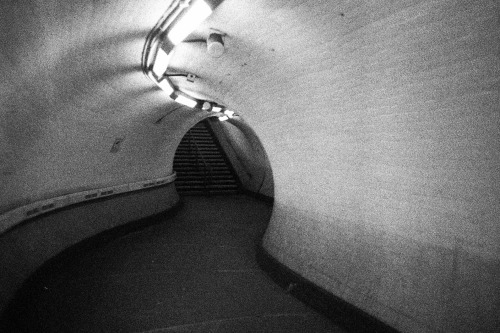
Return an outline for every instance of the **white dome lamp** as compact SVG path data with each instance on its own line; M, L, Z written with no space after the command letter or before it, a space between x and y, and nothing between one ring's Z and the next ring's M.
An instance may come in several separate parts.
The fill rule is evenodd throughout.
M207 51L210 56L217 58L223 55L224 51L225 51L224 42L221 34L217 33L210 33L210 34L207 40Z

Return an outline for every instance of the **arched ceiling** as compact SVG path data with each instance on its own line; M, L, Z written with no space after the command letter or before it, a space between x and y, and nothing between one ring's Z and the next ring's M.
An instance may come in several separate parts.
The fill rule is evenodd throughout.
M466 93L492 89L497 67L498 39L495 35L497 5L495 1L399 1L225 0L215 11L186 41L175 48L170 67L171 71L192 72L200 78L193 84L179 77L172 79L182 90L217 101L242 114L261 137L275 167L284 169L278 175L284 181L291 176L287 158L299 147L295 142L307 133L308 139L320 132L344 133L344 137L334 136L326 137L329 155L335 153L348 162L329 166L351 173L360 171L354 160L378 145L362 147L360 142L373 136L355 130L363 127L367 130L386 125L379 118L396 109L416 111L423 107L439 108L454 102ZM0 189L1 207L11 206L18 202L92 186L161 175L165 170L165 162L175 148L168 142L177 142L183 124L201 115L171 101L140 71L140 60L145 38L169 5L169 1L150 0L141 2L126 0L102 1L2 1L0 13L0 72L2 76L0 106L0 177L3 185ZM220 58L209 58L201 41L212 29L225 32L226 53ZM304 163L324 152L310 140L311 147L300 157ZM122 153L113 155L108 150L115 139L125 137ZM408 136L395 127L386 127L405 140ZM440 130L431 126L424 130L433 136ZM293 132L289 127L315 130ZM494 126L494 122L484 119L485 126ZM160 127L156 121L163 117ZM477 81L490 76L491 80Z
M143 1L139 4L135 1L2 1L0 5L0 69L3 79L0 85L0 181L0 212L30 201L92 187L119 183L163 175L169 172L167 157L175 147L169 147L169 142L176 142L178 135L173 132L181 128L182 120L194 116L192 112L169 100L141 71L141 55L146 36L169 5L169 1ZM125 138L121 154L110 154L110 148L116 138ZM161 124L155 123L163 116Z

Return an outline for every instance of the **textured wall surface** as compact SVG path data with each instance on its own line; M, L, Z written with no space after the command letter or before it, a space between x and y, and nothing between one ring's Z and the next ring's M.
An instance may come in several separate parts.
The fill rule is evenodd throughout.
M241 114L259 136L272 164L275 187L275 208L264 246L272 255L307 278L402 331L499 332L500 292L500 105L500 12L497 0L226 0L189 39L194 42L177 45L170 69L194 73L200 78L194 83L173 79L182 89L215 99ZM87 188L168 175L174 150L184 132L204 116L165 102L165 97L139 72L139 59L145 37L169 3L161 1L59 1L24 0L15 3L2 0L0 14L0 71L3 77L0 87L0 211L24 202ZM206 37L211 28L225 32L226 53L220 58L209 58L200 39ZM109 149L116 137L125 137L120 153L110 154Z
M78 191L167 176L171 173L172 160L176 145L187 129L187 123L202 119L199 115L172 102L141 71L141 54L146 36L168 6L166 1L143 1L139 9L135 1L46 1L25 0L21 1L0 1L0 71L2 78L0 87L0 213L26 203ZM116 153L109 152L116 138L123 139L120 150Z
M139 9L136 1L24 1L0 1L0 72L2 76L0 83L0 214L25 204L81 191L164 177L171 174L174 152L184 133L193 125L207 115L194 112L170 101L141 71L141 55L145 38L169 4L163 1L143 1ZM44 262L71 245L105 230L171 208L179 199L172 183L165 188L113 198L101 203L68 209L33 220L0 236L0 311L25 278ZM117 152L110 152L116 138L123 141Z
M226 32L226 55L215 60L202 56L203 49L194 43L180 45L173 61L178 67L193 68L208 81L200 89L225 99L228 106L241 113L258 134L271 160L275 184L275 208L264 246L272 255L307 278L402 331L492 332L500 330L500 202L500 114L499 5L497 1L425 0L401 1L255 1L225 1L206 25Z
M26 278L44 263L67 248L79 242L109 229L149 216L164 212L175 206L179 199L173 183L163 187L139 192L125 194L112 198L70 207L26 222L0 236L0 289L0 314Z

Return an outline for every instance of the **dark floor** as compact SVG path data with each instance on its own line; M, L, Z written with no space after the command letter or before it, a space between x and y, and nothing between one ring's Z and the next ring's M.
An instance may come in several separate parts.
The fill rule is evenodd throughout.
M17 315L25 329L32 331L55 332L345 332L319 314L308 308L274 284L257 265L255 258L255 244L270 217L271 209L267 204L247 196L234 196L206 197L186 197L184 207L173 217L160 224L151 226L118 238L78 256L64 265L50 265L59 268L43 273L41 279L34 284L39 289L29 293Z

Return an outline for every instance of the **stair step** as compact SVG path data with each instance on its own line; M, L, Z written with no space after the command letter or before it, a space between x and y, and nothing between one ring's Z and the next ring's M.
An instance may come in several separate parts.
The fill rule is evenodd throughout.
M176 185L176 189L181 191L188 190L199 190L203 189L212 190L216 190L220 191L227 190L236 190L238 186L234 185L213 185L205 186L201 185L197 186L188 186Z
M178 147L177 152L183 154L193 154L201 151L205 153L216 153L220 154L220 150L218 148L214 147L198 147L198 149L197 149L194 147Z
M191 157L195 158L194 153L195 152L185 151L178 151L178 152L174 158L174 161L176 158L183 157ZM204 157L207 156L224 156L218 151L204 151L199 153Z
M212 179L208 181L207 186L218 185L236 185L236 181L233 179L222 179L214 180L216 179ZM191 180L180 180L182 181L176 180L175 185L177 186L198 185L198 184L203 185L204 185L206 181L204 180L193 180L189 179Z
M208 175L216 176L220 176L233 177L230 170L228 168L224 169L210 170L211 171L205 170L203 170L199 168L190 168L189 170L181 171L182 172L177 172L177 178L186 178L194 176L199 178L201 177L205 177Z
M204 159L197 159L199 160L193 159L183 159L175 160L174 162L174 166L177 165L183 165L187 164L192 165L198 165L202 166L206 164L209 165L216 165L223 164L225 165L226 163L223 158L206 158Z
M207 165L211 165L213 163L224 163L225 165L225 160L221 157L214 157L206 158L202 159L191 159L189 158L177 159L174 161L174 165L179 164L184 164L188 163L192 165L194 165L198 164L201 166L203 166L205 162Z
M186 175L182 175L177 174L176 182L177 181L183 181L187 179L190 180L202 180L205 178L203 174L197 175L190 174ZM214 174L211 175L211 179L217 180L230 179L234 179L230 173L229 171L228 173Z
M193 167L187 168L189 167L185 167L180 169L178 168L176 169L174 168L178 176L183 175L203 175L207 173L208 171L201 168ZM215 167L211 169L211 173L214 174L231 174L231 173L230 169L226 166L227 167Z
M174 166L174 170L178 173L176 174L183 173L198 173L202 174L210 171L213 172L220 172L222 171L231 173L231 171L227 165L208 165L208 168L205 168L204 165L189 164L185 164L183 165L178 165Z
M211 170L211 172L206 171L198 169L199 168L190 168L192 169L181 171L177 171L177 175L178 179L179 177L183 178L190 177L191 175L199 177L203 177L209 173L212 175L225 176L232 176L231 172L228 168L224 169Z
M222 165L226 165L225 160L223 159L219 159L216 158L212 159L207 159L201 160L189 159L175 160L173 163L175 169L175 166L186 166L184 165L197 166L204 167L205 165L209 166Z
M181 141L186 143L193 142L206 141L211 140L209 141L213 142L213 139L210 134L207 133L205 136L205 134L201 134L193 135L188 137L184 137Z
M197 156L188 155L184 155L175 157L174 162L177 161L187 161L208 160L212 161L215 160L219 160L224 161L224 159L222 155L209 154L211 155L196 157Z
M196 142L196 145L194 143L190 145L194 147L196 147L194 146L201 147L212 147L216 149L217 149L217 146L210 142ZM184 143L188 146L191 144L188 142Z
M185 167L181 169L178 168L176 169L177 175L186 175L190 174L197 175L203 175L209 172L208 170L205 170L201 168L195 167ZM215 167L210 170L211 174L231 174L231 173L230 169L226 166L227 167Z
M204 164L202 160L197 163L194 161L188 162L190 161L186 161L184 162L177 162L173 165L177 167L177 169L178 169L182 167L198 167L202 168L207 167L219 167L223 166L227 168L227 164L223 161L205 161L205 163Z
M178 145L174 158L173 166L178 176L175 183L178 193L182 195L225 195L239 193L238 182L227 163L225 156L216 143L212 133L203 122L192 127Z
M230 195L237 194L240 192L238 191L211 191L207 192L201 191L188 191L180 193L184 196L201 196L203 195L216 196Z

